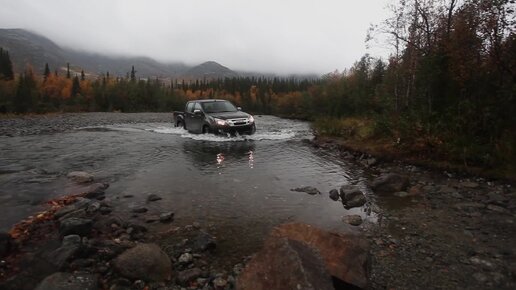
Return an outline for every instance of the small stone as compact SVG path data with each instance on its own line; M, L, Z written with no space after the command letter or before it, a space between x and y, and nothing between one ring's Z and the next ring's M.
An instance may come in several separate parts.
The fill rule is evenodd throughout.
M335 200L333 201L337 201L339 198L339 194L338 190L334 189L332 189L331 191L330 189L329 195L330 199Z
M183 286L188 286L189 282L194 280L201 276L202 272L202 270L198 268L191 268L193 269L189 269L182 271L180 271L177 275L177 283ZM201 284L202 286L205 282Z
M219 277L213 280L213 284L216 290L217 289L223 289L225 288L227 284L227 280L226 280L221 277Z
M70 290L74 289L87 290L95 290L99 289L98 279L97 275L84 273L73 273L75 274L60 272L58 272L46 277L34 290Z
M474 276L472 277L476 278L474 279L481 283L485 283L488 279L488 278L485 274L478 272L472 275Z
M84 197L89 198L95 198L99 196L104 194L105 190L109 187L109 184L105 183L96 183L89 185L86 189L82 194Z
M162 222L168 222L172 220L174 216L174 213L172 212L165 212L160 214L159 219Z
M349 224L353 226L360 226L358 225L362 224L362 217L359 215L346 215L348 216L344 216L342 219L344 222Z
M171 262L166 253L162 251L160 247L154 244L145 244L141 243L132 248L127 250L120 255L113 261L113 265L120 275L130 279L144 279L148 281L163 281L169 279L172 273L172 267Z
M99 211L102 215L106 215L112 212L112 209L109 207L101 206L103 207L100 207Z
M162 198L156 194L150 194L147 198L147 202L151 202L161 200Z
M472 189L480 187L478 186L480 185L476 182L466 181L459 184L462 186L468 188L472 188Z
M488 206L487 204L487 209L498 213L507 213L508 211L504 208L503 207L491 204L489 204Z
M403 198L409 196L409 194L408 193L404 191L402 191L394 193L395 196Z
M178 261L183 264L187 264L193 261L193 257L192 254L188 253L184 253L179 257Z
M194 248L198 251L210 251L216 248L216 239L208 233L202 231L195 237L194 242Z

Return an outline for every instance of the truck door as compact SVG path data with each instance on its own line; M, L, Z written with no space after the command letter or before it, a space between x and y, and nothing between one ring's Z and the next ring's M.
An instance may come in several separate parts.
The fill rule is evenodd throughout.
M192 131L199 133L202 133L202 128L204 117L204 112L203 114L202 111L201 105L197 102L195 102L194 105L192 115L192 125L193 123ZM197 110L199 110L201 113L199 114L197 114L193 113Z
M188 131L190 131L194 130L194 126L195 121L193 117L194 116L193 112L194 102L188 102L186 106L184 115L185 119L185 126Z

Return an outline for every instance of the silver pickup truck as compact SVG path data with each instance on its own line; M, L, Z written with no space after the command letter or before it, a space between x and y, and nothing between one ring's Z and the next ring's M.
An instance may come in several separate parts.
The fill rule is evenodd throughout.
M184 112L178 111L173 112L174 121L175 127L182 127L192 133L196 133L233 134L254 134L256 130L255 120L253 116L242 111L240 107L236 107L230 102L225 100L215 99L200 100L190 101L186 103Z

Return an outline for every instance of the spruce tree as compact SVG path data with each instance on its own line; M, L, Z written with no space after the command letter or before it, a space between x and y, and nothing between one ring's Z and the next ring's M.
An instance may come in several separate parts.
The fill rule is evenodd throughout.
M0 46L0 79L9 80L13 80L14 78L14 74L11 60L10 59L8 51L4 50Z
M70 65L71 64L67 63L67 73L66 78L69 79L71 78L70 71Z
M84 81L85 79L85 75L84 70L81 70L81 81Z
M76 95L80 93L81 87L80 89L80 84L78 76L76 75L73 79L71 93L71 97L75 97Z
M136 79L136 75L135 74L136 72L133 65L132 67L130 77L130 78L133 83Z
M51 75L50 70L47 62L45 65L44 74L43 72L44 80L45 81L46 81L50 75L50 73Z

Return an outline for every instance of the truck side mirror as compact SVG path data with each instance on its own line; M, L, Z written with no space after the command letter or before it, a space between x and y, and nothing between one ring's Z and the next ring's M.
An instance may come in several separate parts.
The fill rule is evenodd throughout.
M201 113L201 110L197 109L195 109L193 113L196 115L201 115L202 111Z
M237 110L240 111L243 109L241 107L237 107Z

